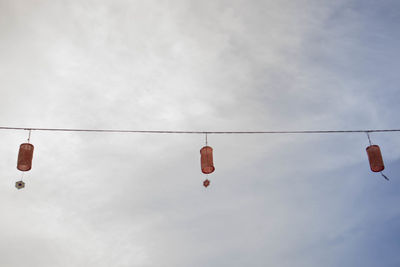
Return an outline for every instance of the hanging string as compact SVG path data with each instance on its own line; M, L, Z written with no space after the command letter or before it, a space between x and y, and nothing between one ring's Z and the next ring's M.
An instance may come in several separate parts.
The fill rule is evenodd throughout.
M30 143L31 134L31 130L29 130L29 133L28 137L27 142Z
M368 130L366 133L369 141L369 145L371 146L372 144Z
M0 126L0 130L17 130L40 131L45 131L68 132L87 132L110 133L132 133L155 134L220 134L322 134L345 133L362 133L369 132L367 133L376 132L400 132L400 129L372 129L350 130L305 130L283 131L190 131L168 130L135 130L113 129L85 129L63 128L38 128L16 127Z
M207 133L205 133L205 140L206 145L207 147L208 143Z
M24 175L25 172L22 172L21 179L21 181L23 181Z

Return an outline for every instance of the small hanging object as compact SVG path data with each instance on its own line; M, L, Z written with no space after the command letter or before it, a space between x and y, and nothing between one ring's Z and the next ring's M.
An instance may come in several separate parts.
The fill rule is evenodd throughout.
M15 185L15 186L18 190L24 188L25 187L25 183L21 180L22 181L17 181Z
M21 189L25 187L25 183L23 181L24 173L32 168L32 162L34 147L31 143L30 145L31 130L29 130L29 135L26 143L21 144L20 147L18 155L17 164L17 169L21 171L22 171L21 181L17 181L15 185L17 189Z
M28 171L30 170L32 166L32 162L34 147L32 144L28 143L24 143L20 145L17 164L17 169L21 171Z
M214 172L215 168L213 162L213 149L209 146L208 145L207 133L205 133L205 141L206 145L200 150L201 157L200 162L201 160L201 171L205 174L209 174L213 172ZM207 178L203 183L203 186L207 188L210 184L210 182Z
M368 157L371 171L376 172L380 172L383 178L387 180L389 180L387 176L381 172L385 169L383 160L380 148L378 145L373 145L370 138L368 131L367 134L369 140L369 144L370 144L366 149L366 150Z
M374 172L380 172L384 170L384 165L382 156L381 151L378 145L371 145L366 148L371 170Z
M213 149L209 146L205 146L200 150L201 158L201 169L204 174L208 174L212 173L215 169L213 162Z

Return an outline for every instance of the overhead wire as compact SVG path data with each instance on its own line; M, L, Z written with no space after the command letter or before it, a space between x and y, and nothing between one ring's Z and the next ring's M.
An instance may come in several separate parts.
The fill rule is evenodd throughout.
M140 130L118 129L90 129L68 128L49 128L27 127L18 127L0 126L0 130L15 130L38 131L44 131L67 132L86 132L109 133L128 133L151 134L325 134L348 133L363 133L396 132L400 132L400 129L366 129L344 130L297 130L289 131L291 130L277 131L196 131L174 130Z
M202 150L206 149L210 149L212 153L212 148L208 146L208 135L213 134L320 134L353 133L364 133L367 135L370 146L366 148L372 172L380 172L383 178L390 180L382 171L384 168L382 157L378 146L371 143L370 133L391 132L400 132L400 129L373 129L339 130L297 130L289 131L291 130L279 131L193 131L171 130L140 130L118 129L93 129L71 128L50 128L28 127L22 127L0 126L0 130L17 130L28 131L28 138L27 140L28 144L22 144L18 155L17 168L22 171L21 180L16 182L17 189L22 189L25 185L23 181L24 171L30 170L32 161L33 147L30 143L31 135L32 131L72 132L84 132L107 133L127 133L150 134L205 134L205 144L207 145L200 150L201 155L201 167L203 173L208 174L214 171L214 167L212 161L212 154L210 156L206 152L206 163L212 167L212 171L203 171L203 155ZM26 161L25 164L29 167L27 168L24 166L20 168L20 157ZM206 187L210 186L210 182L207 178L202 184ZM23 145L31 145L31 150L23 149ZM376 147L377 151L368 152L370 147ZM375 170L377 166L379 169Z

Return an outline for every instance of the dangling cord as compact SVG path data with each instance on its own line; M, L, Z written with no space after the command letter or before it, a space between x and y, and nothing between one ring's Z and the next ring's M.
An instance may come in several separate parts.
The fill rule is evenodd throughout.
M23 181L24 175L25 172L22 172L21 179L21 181Z
M28 140L27 138L28 143L30 143L31 131L30 129L29 131Z
M389 181L389 179L385 174L384 176L383 172L380 172L383 178Z
M207 131L205 134L205 137L206 147L208 144Z
M369 132L366 132L369 142L370 145L372 145L372 143L370 137Z

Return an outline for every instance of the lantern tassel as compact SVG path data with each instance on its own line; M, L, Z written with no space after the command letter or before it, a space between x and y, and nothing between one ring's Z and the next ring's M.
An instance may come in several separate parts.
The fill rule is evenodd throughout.
M383 178L389 181L389 178L381 172L380 172Z

